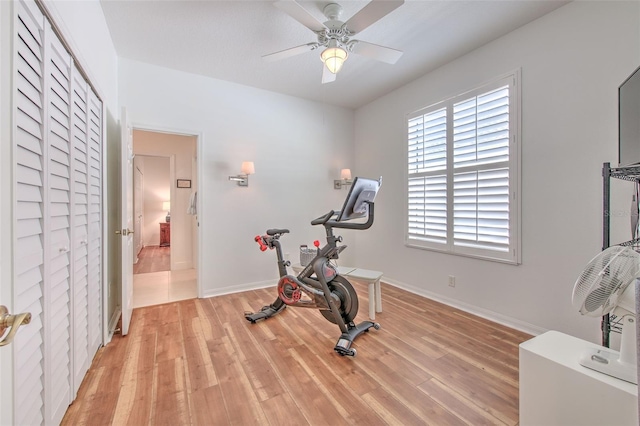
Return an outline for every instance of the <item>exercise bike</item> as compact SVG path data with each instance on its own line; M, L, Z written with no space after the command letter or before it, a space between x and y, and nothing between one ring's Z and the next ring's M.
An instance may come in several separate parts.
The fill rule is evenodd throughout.
M361 334L371 328L380 329L380 324L370 321L364 321L358 324L353 323L359 308L357 293L349 281L341 275L331 261L338 258L340 253L348 246L336 244L342 242L342 237L333 235L333 228L365 230L371 227L374 220L374 200L381 183L381 178L377 180L356 177L354 181L341 211L330 211L324 215L313 220L311 225L324 225L326 233L326 245L318 249L316 255L297 276L289 275L286 271L291 262L284 259L279 238L288 233L289 229L268 229L265 235L255 237L255 241L259 244L260 250L275 249L280 279L277 286L278 296L274 302L261 308L257 313L245 312L245 318L252 323L269 318L283 311L287 306L319 309L324 318L338 326L342 332L333 350L342 356L356 356L357 350L351 347L354 340ZM367 216L366 222L349 223L348 220Z

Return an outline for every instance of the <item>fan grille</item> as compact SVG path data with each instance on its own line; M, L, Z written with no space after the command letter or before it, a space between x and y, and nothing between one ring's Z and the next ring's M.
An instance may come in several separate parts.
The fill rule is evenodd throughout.
M629 247L613 246L605 250L593 258L585 268L575 284L572 299L573 305L581 314L591 316L601 316L609 313L617 306L619 298L627 287L640 273L640 255Z

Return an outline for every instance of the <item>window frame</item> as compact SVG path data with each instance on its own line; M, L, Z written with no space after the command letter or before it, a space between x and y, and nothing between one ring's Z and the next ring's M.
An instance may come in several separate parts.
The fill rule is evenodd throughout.
M404 239L407 247L427 250L517 265L521 263L521 93L520 68L466 91L406 114L405 119L405 155L404 159L405 171L405 205L404 210L405 216ZM410 173L409 153L410 145L410 120L437 111L444 107L446 111L446 167L436 173L446 176L446 242L442 243L416 237L410 235L410 179L432 176L431 172L419 173ZM508 167L509 239L507 252L483 248L462 246L454 244L453 219L454 210L453 205L454 172L458 175L459 173ZM509 157L507 161L454 168L453 159L453 121L450 113L455 105L504 86L508 86L509 92Z

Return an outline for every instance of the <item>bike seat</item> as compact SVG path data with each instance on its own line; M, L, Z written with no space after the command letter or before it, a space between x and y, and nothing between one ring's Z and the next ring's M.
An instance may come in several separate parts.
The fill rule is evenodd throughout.
M266 231L267 235L272 236L278 234L284 234L289 233L289 230L287 229L269 229Z

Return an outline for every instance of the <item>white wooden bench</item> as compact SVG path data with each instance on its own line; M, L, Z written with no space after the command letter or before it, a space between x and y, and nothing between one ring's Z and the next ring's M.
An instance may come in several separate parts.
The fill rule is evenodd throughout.
M383 273L379 271L370 270L358 268L342 266L338 266L338 271L340 275L360 281L366 282L368 285L369 307L369 318L374 321L376 312L381 313L382 311L381 291L380 286L380 280L383 275ZM304 268L298 263L292 265L293 270L297 273L301 272Z

